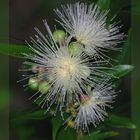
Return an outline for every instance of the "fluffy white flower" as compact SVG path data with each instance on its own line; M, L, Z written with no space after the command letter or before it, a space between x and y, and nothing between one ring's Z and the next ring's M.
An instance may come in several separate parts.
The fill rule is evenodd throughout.
M40 81L45 81L50 84L42 84L44 85L40 87L47 88L47 93L39 95L37 99L35 100L41 100L40 103L41 107L47 106L47 111L53 103L57 103L61 111L65 103L67 104L68 102L76 100L79 101L79 95L81 95L84 93L82 92L87 93L87 86L91 84L95 83L100 80L100 78L104 77L105 73L102 70L102 66L103 61L95 62L89 57L83 53L78 53L74 54L70 53L69 49L66 43L65 42L61 43L56 43L51 32L49 27L46 21L44 21L45 26L47 30L47 35L43 35L36 27L35 29L39 35L35 35L36 39L32 38L31 41L32 44L28 44L33 52L33 54L25 54L27 60L24 64L31 66L36 66L39 70L39 72L35 74L29 76L30 78L33 77L37 77L40 83ZM44 93L44 89L39 89L39 90L34 96L38 94L42 90ZM98 66L95 65L98 63ZM29 71L32 69L28 69ZM48 85L48 87L45 86Z
M71 38L74 37L79 43L83 44L83 49L88 55L92 55L95 57L103 58L107 57L103 52L110 50L118 50L118 48L115 48L116 45L122 41L124 35L120 33L119 32L119 28L120 28L115 22L110 24L108 28L107 29L106 18L107 20L108 11L101 11L100 9L97 5L91 4L89 5L85 3L77 3L75 4L70 4L65 6L65 5L62 6L62 10L56 9L55 11L58 16L60 19L61 20L57 20L65 29L71 36Z
M96 127L96 125L100 123L100 121L104 121L104 118L108 115L105 109L107 108L105 107L111 107L110 104L111 103L114 101L112 100L116 97L113 85L105 83L108 81L104 81L104 82L97 85L95 85L94 89L90 92L89 96L85 95L82 97L81 98L81 104L77 109L78 112L75 119L75 128L77 129L81 128L86 131L89 131L89 125L92 124Z

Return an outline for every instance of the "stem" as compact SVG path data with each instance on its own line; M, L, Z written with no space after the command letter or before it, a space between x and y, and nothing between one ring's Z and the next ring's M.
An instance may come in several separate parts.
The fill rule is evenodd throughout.
M81 140L83 136L83 134L82 130L79 129L77 133L77 140Z

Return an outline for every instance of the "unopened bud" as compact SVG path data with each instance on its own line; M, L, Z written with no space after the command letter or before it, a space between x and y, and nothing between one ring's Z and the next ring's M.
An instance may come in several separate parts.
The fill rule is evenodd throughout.
M63 30L56 30L55 32L54 30L53 37L56 42L63 42L65 38L66 34Z
M67 124L70 128L74 128L75 126L75 122L71 120L70 119L67 123Z
M49 83L45 81L44 81L40 83L39 86L39 91L43 94L47 93L50 87Z
M38 79L36 78L30 78L28 83L29 87L33 90L37 90L38 88Z
M81 50L80 47L81 45L77 42L71 42L69 45L69 49L70 53L74 55L79 54L82 52L82 48Z

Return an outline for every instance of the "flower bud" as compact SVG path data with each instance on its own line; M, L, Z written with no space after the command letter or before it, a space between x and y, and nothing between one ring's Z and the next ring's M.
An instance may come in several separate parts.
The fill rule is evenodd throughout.
M81 50L80 47L81 45L77 42L71 42L69 45L69 47L70 53L74 55L79 54L82 52L82 48Z
M38 79L36 78L30 78L28 83L29 87L33 90L37 90L38 88Z
M39 85L39 90L42 94L46 94L48 91L50 87L49 83L45 81L42 81Z
M63 42L65 38L66 34L63 30L56 30L55 32L54 30L53 37L56 42Z
M75 126L75 122L71 120L70 119L67 123L67 124L70 128L74 128Z

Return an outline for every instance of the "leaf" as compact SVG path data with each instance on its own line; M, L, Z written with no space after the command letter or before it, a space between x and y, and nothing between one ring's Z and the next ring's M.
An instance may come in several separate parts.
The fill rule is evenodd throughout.
M109 74L114 76L118 78L120 78L126 75L134 69L134 66L130 65L118 65L111 68L111 69L107 71Z
M98 6L103 10L108 10L109 9L111 0L98 0L97 3Z
M29 110L26 110L22 111L19 113L14 114L14 116L12 117L14 121L20 121L35 120L40 120L48 118L50 114L44 114L45 110L38 109L40 110L31 110L33 111Z
M57 112L57 114L51 118L52 128L53 132L52 130L53 134L53 140L56 140L59 134L59 132L66 131L64 129L64 125L63 124L65 119L68 118L68 114L63 114L63 116L64 120L63 120L60 112ZM56 110L56 106L53 106L53 110Z
M10 55L11 56L23 58L23 53L29 54L33 52L31 50L28 46L22 45L8 44L0 44L0 53L7 55Z
M84 138L80 139L82 140L102 140L112 137L117 136L119 133L115 131L109 131L105 132L94 132L90 134L90 136L87 135L82 137Z
M121 56L120 54L119 58L116 59L119 60L119 64L129 63L130 59L131 51L131 28L128 33L128 36L126 41L123 46Z
M56 140L67 140L65 139L72 140L76 140L77 134L75 130L76 129L69 128L69 127L65 129L63 128L65 127L62 127L58 134L56 138Z
M107 124L107 125L119 128L125 128L132 129L136 129L137 128L135 124L132 123L130 119L125 117L119 116L112 114L110 114L109 118L106 122L105 120L105 124Z
M129 6L131 3L127 0L115 0L117 1L111 0L110 7L112 16L113 15L115 14L116 15L125 7Z
M62 120L60 115L58 115L56 116L51 119L52 125L53 139L54 140L56 139L56 136L58 132L62 125Z

